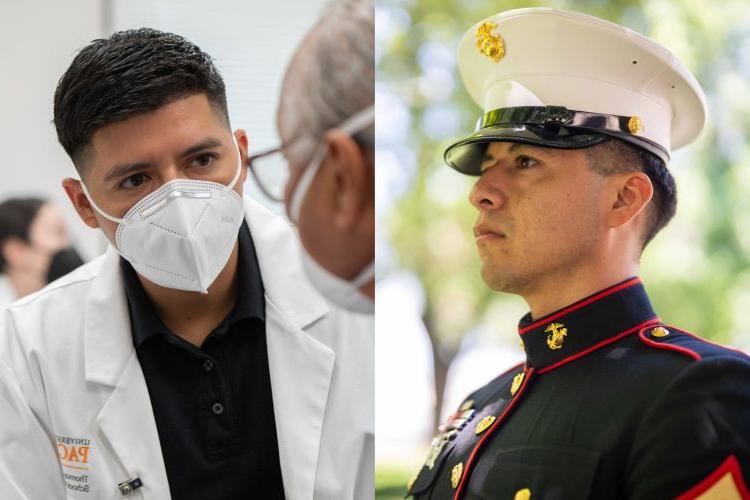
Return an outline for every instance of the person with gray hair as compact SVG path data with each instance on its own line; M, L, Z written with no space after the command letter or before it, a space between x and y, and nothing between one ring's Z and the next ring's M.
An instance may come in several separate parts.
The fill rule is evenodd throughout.
M331 303L357 313L374 314L374 8L371 0L342 0L329 3L320 18L300 44L286 71L277 114L277 124L283 146L270 152L283 154L289 166L289 178L283 191L289 218L297 225L304 250L302 256L304 267L313 284ZM251 171L256 172L253 162L256 158L250 157Z

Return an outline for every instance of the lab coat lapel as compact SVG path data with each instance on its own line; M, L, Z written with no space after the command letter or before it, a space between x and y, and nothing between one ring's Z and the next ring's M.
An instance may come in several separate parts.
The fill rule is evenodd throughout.
M266 324L269 364L281 467L286 496L290 500L308 500L313 498L322 427L335 357L334 352L290 323L270 302L267 306Z
M281 467L286 497L291 500L308 500L313 498L323 422L334 364L335 352L303 330L327 314L327 305L304 278L300 264L296 237L287 224L254 202L246 198L246 218L253 238L266 292L266 328L269 364Z
M111 387L112 391L97 418L100 427L107 440L129 475L123 481L139 477L144 484L140 489L145 498L169 498L169 488L158 435L146 383L132 343L132 337L126 299L120 271L118 254L110 247L102 265L102 269L93 286L86 306L85 331L86 380Z

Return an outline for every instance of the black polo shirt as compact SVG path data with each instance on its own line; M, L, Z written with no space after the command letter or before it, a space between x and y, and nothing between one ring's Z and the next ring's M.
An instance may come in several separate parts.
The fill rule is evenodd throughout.
M141 285L131 265L122 258L121 263L132 328L133 341L149 392L172 497L176 499L244 499L249 498L284 499L271 389L266 342L264 289L252 239L247 226L244 222L239 232L238 293L235 307L208 336L201 346L197 347L171 332L163 323Z

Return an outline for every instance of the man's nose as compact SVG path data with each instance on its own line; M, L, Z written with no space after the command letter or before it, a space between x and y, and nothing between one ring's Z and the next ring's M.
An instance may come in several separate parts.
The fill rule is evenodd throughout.
M176 164L172 163L164 167L160 172L160 184L162 185L174 180L188 178L187 173Z
M469 195L469 201L478 211L487 210L497 210L503 207L507 200L505 189L501 174L498 167L494 167L484 172L476 181Z

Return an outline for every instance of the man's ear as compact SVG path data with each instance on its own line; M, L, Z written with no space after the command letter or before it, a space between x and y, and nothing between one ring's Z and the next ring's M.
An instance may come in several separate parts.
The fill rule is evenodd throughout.
M373 189L374 185L372 169L369 165L365 154L356 142L345 132L338 130L330 130L325 136L327 151L323 167L331 170L335 190L333 204L336 211L333 218L334 225L341 230L349 230L357 223L363 212L372 204L374 197Z
M608 220L611 228L618 227L634 219L646 206L653 196L654 190L652 182L646 174L642 172L629 172L631 173L616 174L612 176L611 180L614 184L616 191L612 205L610 209Z
M92 228L98 228L99 224L94 214L94 212L88 199L81 188L81 181L71 178L65 178L62 182L62 186L80 218L86 225Z
M239 147L240 152L242 169L238 184L243 185L247 179L248 173L248 166L247 162L248 156L248 149L249 141L245 129L238 129L233 133Z

